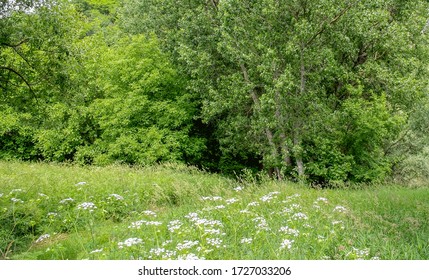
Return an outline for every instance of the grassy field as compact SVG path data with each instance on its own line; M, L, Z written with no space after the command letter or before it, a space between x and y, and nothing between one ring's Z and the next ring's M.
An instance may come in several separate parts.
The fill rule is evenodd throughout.
M291 183L263 180L258 183L236 181L178 165L169 165L147 168L130 168L122 166L98 168L47 164L36 164L13 162L0 162L0 259L244 259L407 259L429 259L429 187L411 189L397 186L372 186L359 189L319 190Z

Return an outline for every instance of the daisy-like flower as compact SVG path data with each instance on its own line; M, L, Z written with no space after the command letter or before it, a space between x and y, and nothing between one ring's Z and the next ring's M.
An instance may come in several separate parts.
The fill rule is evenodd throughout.
M291 249L292 247L293 242L294 244L294 240L284 239L286 240L283 240L280 246L280 249Z
M50 238L50 234L44 234L40 236L35 242L35 243L39 243L42 242L47 239Z
M95 204L91 202L86 202L79 204L77 208L83 210L89 210L89 212L93 212L97 208Z
M252 238L242 238L240 242L242 244L251 244L253 240Z
M125 247L126 245L126 247L130 247L134 245L142 244L143 243L142 239L138 238L130 238L124 241L125 242L120 242L118 243L118 247L121 249Z

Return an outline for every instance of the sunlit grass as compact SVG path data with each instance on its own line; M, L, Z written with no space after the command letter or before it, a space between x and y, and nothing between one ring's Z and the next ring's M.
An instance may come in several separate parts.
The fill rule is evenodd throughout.
M402 187L375 186L358 190L317 190L295 184L265 180L259 184L239 182L179 165L174 165L145 168L131 168L120 166L103 168L9 162L0 162L0 241L1 257L7 259L429 259L429 188L409 189Z

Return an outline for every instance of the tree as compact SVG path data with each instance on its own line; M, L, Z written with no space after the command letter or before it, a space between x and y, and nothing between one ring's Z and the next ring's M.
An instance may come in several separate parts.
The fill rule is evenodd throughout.
M306 177L322 183L340 180L369 181L382 178L390 172L394 159L387 157L386 148L399 137L413 104L419 101L427 86L427 36L421 32L426 25L428 4L424 1L405 1L389 0L369 1L321 0L315 1L295 0L283 1L269 0L247 1L230 0L220 1L129 1L122 11L126 16L122 24L132 32L155 32L178 63L192 79L188 88L198 93L202 100L202 116L205 121L216 123L223 149L238 153L245 151L262 156L265 169L271 170L278 179L286 175L301 178Z

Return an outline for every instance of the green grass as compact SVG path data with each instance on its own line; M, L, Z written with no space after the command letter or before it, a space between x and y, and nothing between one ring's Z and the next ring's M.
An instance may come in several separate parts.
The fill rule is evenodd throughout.
M233 259L429 259L429 187L413 189L395 186L369 186L359 189L319 190L296 184L263 180L259 184L240 182L179 165L167 165L144 168L131 168L122 166L104 167L80 167L71 165L39 164L0 161L0 258L9 259Z

